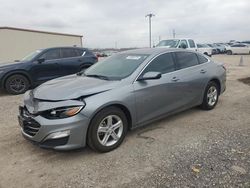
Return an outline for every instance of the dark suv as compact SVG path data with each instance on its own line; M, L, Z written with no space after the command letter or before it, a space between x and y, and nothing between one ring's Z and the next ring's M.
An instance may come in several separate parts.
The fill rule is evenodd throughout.
M18 62L5 64L0 64L0 87L4 89L9 93L14 94L19 94L23 93L31 87L34 87L46 81L59 77L76 73L81 71L89 67L98 61L97 57L90 51L86 48L70 47L57 47L55 48L51 48L39 50L35 51Z

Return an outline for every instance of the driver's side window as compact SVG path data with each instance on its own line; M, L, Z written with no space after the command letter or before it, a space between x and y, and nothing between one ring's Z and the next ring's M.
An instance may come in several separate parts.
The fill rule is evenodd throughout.
M167 53L162 55L161 55L157 57L147 66L143 72L143 74L147 73L148 72L160 72L162 74L168 73L174 71L175 71L175 64L171 53Z
M44 53L40 58L40 59L44 59L46 61L47 60L60 59L60 49L54 49L50 50Z

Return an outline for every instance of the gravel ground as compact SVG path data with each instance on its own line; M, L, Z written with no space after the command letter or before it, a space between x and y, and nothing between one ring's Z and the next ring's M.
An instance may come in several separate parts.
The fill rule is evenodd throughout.
M18 105L22 103L22 96L11 96L4 93L0 93L0 134L0 187L98 187L223 187L250 187L250 86L239 81L240 78L250 77L250 56L243 56L245 66L239 66L240 56L217 55L212 58L224 62L228 70L227 91L221 96L216 108L211 111L203 111L198 108L194 108L128 133L124 142L117 150L103 154L98 154L87 148L69 152L59 152L39 148L26 140L21 136L17 121Z

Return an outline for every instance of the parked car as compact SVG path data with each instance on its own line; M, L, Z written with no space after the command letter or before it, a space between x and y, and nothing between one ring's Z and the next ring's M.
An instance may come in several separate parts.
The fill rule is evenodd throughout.
M249 46L246 44L238 43L240 44L235 44L230 46L230 47L227 48L227 53L228 55L237 54L250 54L250 46Z
M197 51L197 45L193 39L189 39L181 38L179 39L173 39L163 40L159 42L156 46L158 48L180 48L187 49L195 51Z
M213 49L209 46L205 44L197 44L198 51L203 54L211 57L212 55L212 51Z
M250 46L250 41L243 41L240 43L246 44Z
M101 52L95 52L95 54L98 58L101 57L106 57L109 56L105 53Z
M212 48L212 55L217 54L219 54L219 50L215 45L211 44L205 44Z
M215 63L205 55L188 50L179 49L149 48L126 51L116 54L94 65L88 69L81 75L71 75L49 81L30 91L26 92L24 99L24 106L20 107L19 121L21 126L21 130L24 137L36 143L42 147L51 148L59 150L68 150L83 147L87 144L93 149L102 152L108 152L118 147L122 142L128 130L144 125L171 114L199 105L206 110L211 110L216 106L219 96L225 91L226 75L226 71L222 64Z
M54 48L49 48L36 51L23 58L20 62L0 64L0 87L6 90L11 94L19 94L23 93L30 88L39 85L44 82L55 78L75 73L87 68L97 62L97 58L92 52L85 48L69 47L58 47Z
M217 43L212 44L217 48L219 53L225 53L226 51L226 47L224 45Z

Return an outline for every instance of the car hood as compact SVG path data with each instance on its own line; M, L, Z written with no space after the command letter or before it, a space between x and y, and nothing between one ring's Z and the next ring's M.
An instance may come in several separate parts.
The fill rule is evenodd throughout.
M9 67L14 67L24 64L22 63L26 63L26 61L21 61L19 62L12 62L0 63L0 69L11 68Z
M42 100L55 101L60 101L64 100L77 99L77 98L91 95L107 91L116 87L119 86L120 81L114 81L104 80L96 78L87 77L83 76L71 75L55 79L47 82L41 85L35 89L33 91L34 98Z

